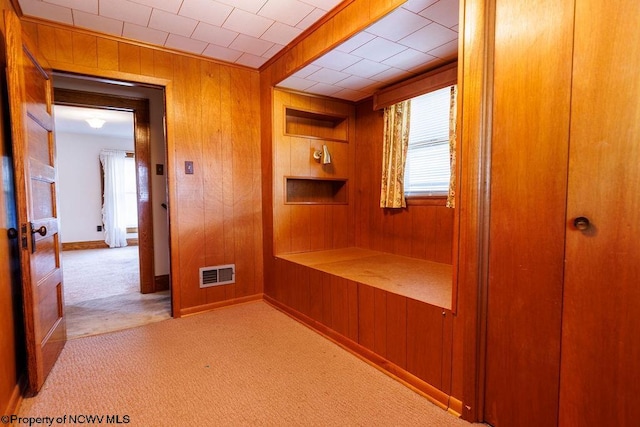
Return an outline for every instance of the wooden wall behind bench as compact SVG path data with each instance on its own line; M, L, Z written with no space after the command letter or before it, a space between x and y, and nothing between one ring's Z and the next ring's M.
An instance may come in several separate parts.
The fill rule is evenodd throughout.
M358 104L356 111L356 124L355 151L356 165L354 180L356 187L355 210L356 214L355 229L355 246L438 262L451 264L453 235L454 211L442 205L419 205L411 204L405 209L383 209L379 208L382 161L383 119L383 110L374 111L372 99Z

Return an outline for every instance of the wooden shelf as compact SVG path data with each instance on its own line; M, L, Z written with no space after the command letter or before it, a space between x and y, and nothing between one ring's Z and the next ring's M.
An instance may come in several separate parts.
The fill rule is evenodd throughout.
M337 178L294 177L285 177L285 204L348 204L347 179Z
M319 139L343 142L348 142L348 117L297 109L290 107L285 107L285 135Z

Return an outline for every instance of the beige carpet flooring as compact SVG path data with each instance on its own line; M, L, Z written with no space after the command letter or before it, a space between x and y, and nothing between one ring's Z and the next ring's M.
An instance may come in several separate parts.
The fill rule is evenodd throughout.
M142 325L170 318L170 296L168 291L144 295L140 293L138 258L138 246L130 246L122 248L62 251L65 306L65 313L67 324L67 334L69 339L109 332Z
M119 415L121 421L127 417L130 426L464 426L470 425L434 405L424 398L338 346L261 301L224 308L180 319L171 319L136 328L69 341L38 396L23 401L18 415L30 417L74 414Z

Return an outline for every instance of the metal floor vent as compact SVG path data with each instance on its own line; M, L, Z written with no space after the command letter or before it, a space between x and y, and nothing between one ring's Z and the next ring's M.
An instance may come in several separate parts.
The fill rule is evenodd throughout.
M231 264L227 265L224 265L208 267L199 268L200 276L200 288L229 284L235 283L235 264Z

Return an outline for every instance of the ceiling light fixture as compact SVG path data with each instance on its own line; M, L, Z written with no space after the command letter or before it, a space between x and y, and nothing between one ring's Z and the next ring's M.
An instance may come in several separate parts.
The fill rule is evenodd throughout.
M100 129L106 122L105 120L97 118L88 118L90 119L86 119L86 121L89 125L91 127L95 129Z

